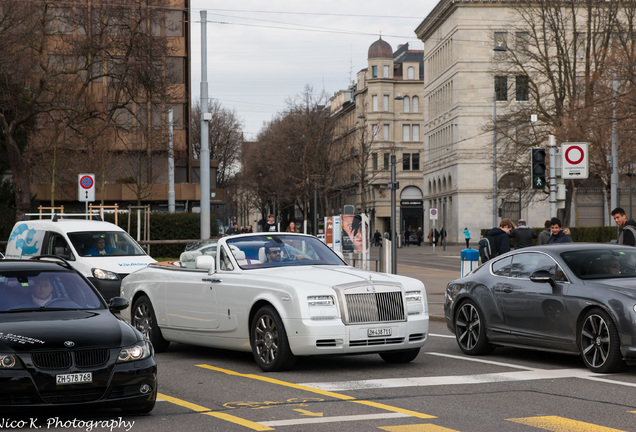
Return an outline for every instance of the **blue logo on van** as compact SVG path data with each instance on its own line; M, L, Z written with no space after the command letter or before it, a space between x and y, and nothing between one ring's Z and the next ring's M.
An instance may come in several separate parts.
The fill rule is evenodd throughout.
M22 224L17 226L15 230L10 234L9 242L15 241L15 249L21 251L20 256L27 255L32 255L38 253L37 241L34 242L34 237L36 233L36 229L29 229L28 224ZM26 232L25 236L23 234Z

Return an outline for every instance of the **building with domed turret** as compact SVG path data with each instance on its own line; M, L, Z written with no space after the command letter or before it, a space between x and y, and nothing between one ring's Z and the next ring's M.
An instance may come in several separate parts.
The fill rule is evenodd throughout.
M338 183L328 196L331 214L343 214L345 206L353 206L354 213L366 213L370 216L371 231L389 232L391 223L391 159L395 156L397 188L396 207L396 228L402 234L406 228L412 232L423 226L422 163L423 138L421 132L424 121L422 106L424 86L423 65L423 50L409 50L408 44L398 46L396 51L381 37L369 46L367 68L359 70L356 81L347 89L339 91L331 98L330 116L335 122L335 140L340 143L338 158L340 166Z

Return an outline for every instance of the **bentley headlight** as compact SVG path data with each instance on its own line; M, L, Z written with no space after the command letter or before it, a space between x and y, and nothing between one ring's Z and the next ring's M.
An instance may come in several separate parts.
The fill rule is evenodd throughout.
M21 364L16 355L14 354L8 354L0 353L0 370L11 369L22 369Z
M93 276L97 279L104 280L118 280L119 276L115 273L110 271L97 268L93 268L92 271Z
M633 307L633 309L636 313L636 303Z
M152 349L150 345L147 341L143 341L131 346L122 348L118 356L117 361L119 363L142 360L151 356L152 352Z
M315 306L334 306L335 302L333 297L331 296L310 296L306 299L308 300L308 304L310 307Z

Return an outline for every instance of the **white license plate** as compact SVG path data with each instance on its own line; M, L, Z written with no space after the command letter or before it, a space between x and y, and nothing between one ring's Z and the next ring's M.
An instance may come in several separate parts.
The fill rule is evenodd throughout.
M368 337L370 337L391 336L392 332L391 333L391 328L371 328L369 329L368 330Z
M62 374L56 376L56 384L61 385L81 383L92 383L92 373L89 372L87 373Z

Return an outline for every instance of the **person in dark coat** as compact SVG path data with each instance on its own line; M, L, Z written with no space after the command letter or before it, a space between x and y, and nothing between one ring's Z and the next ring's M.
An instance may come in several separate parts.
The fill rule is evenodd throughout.
M544 224L544 230L540 233L539 233L536 245L541 245L548 244L550 236L551 236L551 222L550 220L546 220Z
M611 213L614 219L617 224L621 229L619 234L617 243L623 245L636 246L636 222L633 218L628 220L625 211L619 207L614 209Z
M551 219L551 228L552 234L549 240L548 244L559 243L566 243L573 242L572 238L563 231L562 226L561 220L555 217Z
M419 227L416 233L417 241L417 245L420 246L423 240L423 232L422 227Z
M515 228L511 220L507 218L503 218L499 225L499 226L492 229L487 233L487 237L494 237L494 249L495 255L500 255L509 251L510 251L510 239L509 235L511 231Z
M537 234L532 229L528 227L526 222L524 219L520 219L516 229L512 230L511 235L514 239L514 243L515 249L518 249L532 246L532 240L537 238Z

